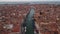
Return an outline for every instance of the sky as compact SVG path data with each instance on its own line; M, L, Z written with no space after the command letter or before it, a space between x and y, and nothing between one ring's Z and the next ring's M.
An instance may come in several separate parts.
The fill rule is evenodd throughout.
M29 2L34 1L32 2L37 1L60 1L60 0L0 0L0 2Z
M51 4L60 4L60 0L0 0L0 4L20 4L24 3L22 4L30 2L28 3L32 4L36 4L41 3L46 4L46 3ZM52 3L52 1L53 1L53 2ZM38 3L36 3L36 2L37 2Z

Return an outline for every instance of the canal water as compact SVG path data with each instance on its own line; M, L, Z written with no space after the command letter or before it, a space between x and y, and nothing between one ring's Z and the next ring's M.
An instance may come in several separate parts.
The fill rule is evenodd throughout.
M31 8L30 11L30 13L28 14L26 19L25 22L24 26L26 27L26 31L25 34L34 34L34 22L33 18L34 12L34 8Z

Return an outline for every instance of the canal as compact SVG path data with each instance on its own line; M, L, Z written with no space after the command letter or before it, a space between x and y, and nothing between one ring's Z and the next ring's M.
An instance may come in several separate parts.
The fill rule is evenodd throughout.
M31 8L29 14L28 14L26 19L24 23L25 23L24 26L26 30L25 34L34 34L34 22L33 18L34 12L34 8Z

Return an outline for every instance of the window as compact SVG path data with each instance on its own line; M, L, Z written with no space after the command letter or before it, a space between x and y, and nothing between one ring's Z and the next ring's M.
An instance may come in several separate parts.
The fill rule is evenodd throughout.
M56 32L55 30L54 34L58 34L57 30Z

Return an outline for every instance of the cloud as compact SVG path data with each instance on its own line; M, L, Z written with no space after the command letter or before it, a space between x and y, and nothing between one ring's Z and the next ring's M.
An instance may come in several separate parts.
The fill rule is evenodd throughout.
M60 0L0 0L0 2L24 2L22 1L26 2L37 1L60 1Z

